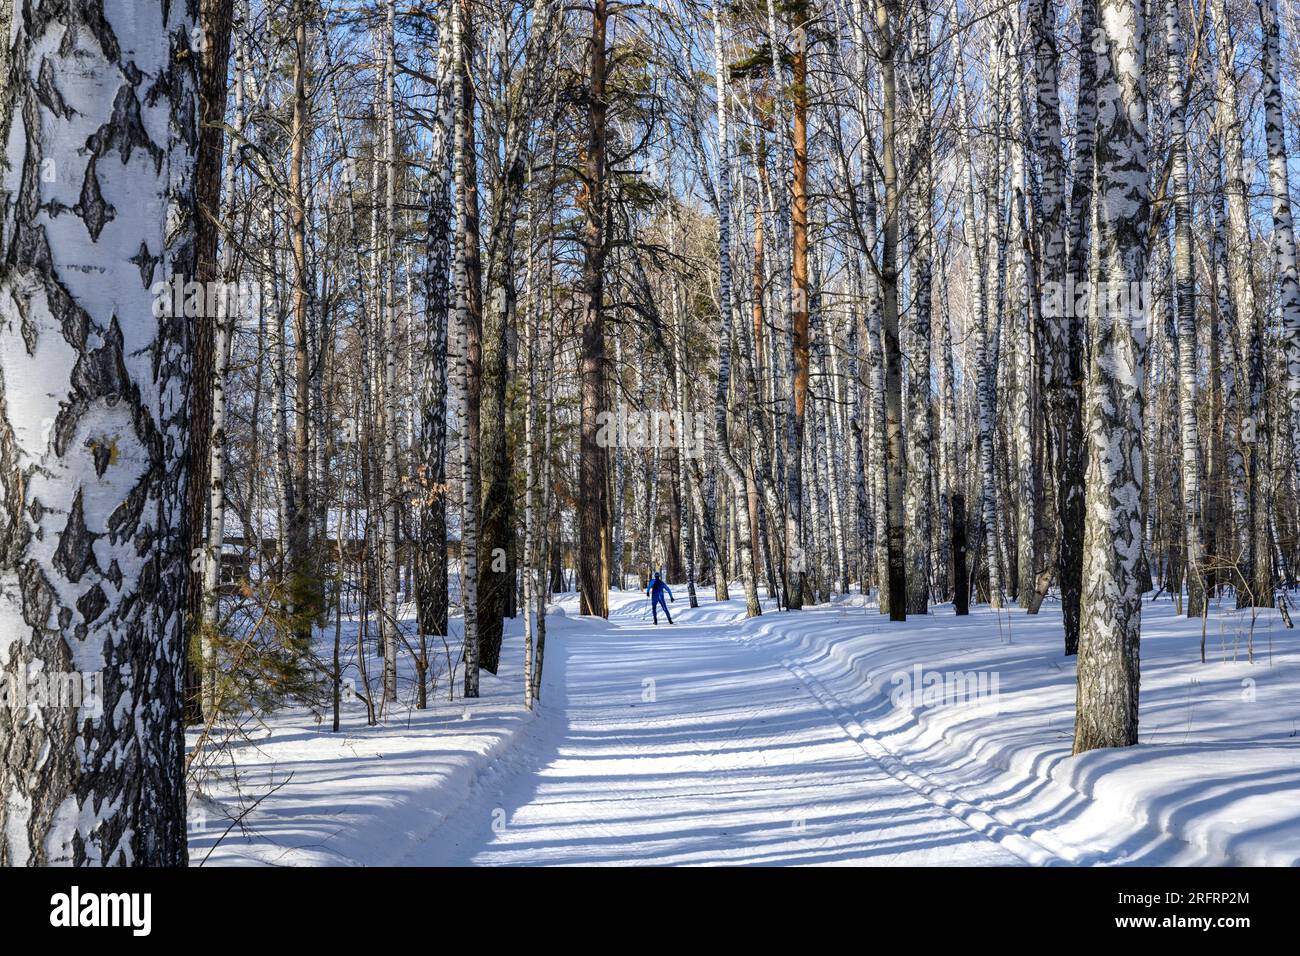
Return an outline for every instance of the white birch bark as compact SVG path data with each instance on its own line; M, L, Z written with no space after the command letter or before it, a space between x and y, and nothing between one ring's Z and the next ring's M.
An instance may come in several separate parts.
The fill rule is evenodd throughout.
M1198 402L1195 282L1193 257L1192 216L1189 175L1185 82L1186 63L1183 35L1177 6L1170 2L1166 7L1165 18L1171 171L1170 183L1174 216L1174 242L1173 267L1177 314L1179 418L1188 587L1187 616L1200 618L1205 602L1204 558L1205 547L1201 508L1201 484L1202 462L1197 418Z
M198 113L189 11L184 5L129 0L90 0L79 4L10 4L3 16L7 72L0 117L4 153L0 237L6 267L0 272L0 599L0 680L26 680L30 674L76 675L87 695L55 705L0 712L0 865L185 865L186 847L182 706L188 567L185 491L193 318L171 313L155 284L194 278L196 206L194 176Z
M398 582L399 490L397 473L398 411L397 355L399 347L394 281L396 268L396 189L395 0L386 0L383 37L384 185L383 334L383 463L381 493L383 513L382 575L381 592L384 596L383 623L383 690L385 702L397 701L397 664L400 629L398 610Z
M984 538L991 604L995 609L1002 606L1002 588L997 550L997 524L993 430L993 400L987 342L989 318L988 300L987 249L992 236L987 231L981 240L977 217L976 194L976 174L973 145L967 136L964 149L964 167L963 226L968 255L967 302L974 302L973 315L969 316L973 343L979 478L980 511L985 530ZM955 70L957 75L960 110L963 115L971 115L961 46L955 46Z
M1245 368L1240 431L1246 475L1247 524L1239 530L1246 545L1240 563L1238 606L1247 606L1257 597L1271 604L1271 565L1262 516L1265 509L1263 456L1266 452L1268 430L1264 396L1263 317L1257 308L1250 222L1250 188L1244 158L1245 131L1241 108L1241 92L1235 66L1236 54L1235 28L1229 17L1226 0L1211 0L1217 59L1215 87L1216 101L1216 125L1223 144L1223 169L1227 211L1226 220L1227 279L1232 295L1237 333L1243 345Z
M1245 390L1239 387L1239 351L1235 345L1236 307L1229 275L1231 269L1225 235L1225 187L1222 175L1222 131L1217 129L1210 139L1213 155L1211 248L1209 258L1213 271L1216 301L1219 317L1217 332L1219 338L1221 406L1227 419L1223 426L1224 462L1228 475L1232 522L1231 535L1222 535L1218 540L1229 539L1232 546L1214 557L1231 565L1243 560L1249 549L1249 527L1248 482L1241 430L1241 397Z
M747 501L747 486L743 471L730 446L727 417L731 362L731 332L733 311L730 237L731 229L731 180L728 129L728 68L723 56L722 31L718 0L711 0L718 133L718 197L719 289L718 376L715 395L714 418L714 440L719 460L738 499ZM746 518L735 522L748 617L761 616L751 542L749 522Z
M1043 318L1043 374L1049 418L1048 449L1056 491L1057 521L1057 579L1061 595L1065 652L1069 656L1077 651L1081 581L1082 496L1080 383L1083 345L1079 318L1065 300L1067 280L1080 278L1074 264L1086 233L1087 211L1082 202L1090 197L1092 175L1095 89L1091 57L1085 56L1080 66L1074 165L1076 181L1071 188L1071 208L1067 212L1066 173L1061 130L1059 86L1059 48L1056 32L1056 0L1031 0L1028 7L1035 62L1037 116L1041 170L1041 265L1040 312ZM1082 0L1079 10L1081 45L1091 45L1095 15L1092 0ZM1067 242L1066 212L1071 216Z
M447 503L447 476L448 321L452 306L450 283L451 241L452 132L456 114L453 108L453 74L455 67L451 49L451 32L444 23L438 31L437 102L430 155L431 168L426 233L425 319L423 325L423 354L427 362L422 377L419 454L422 471L422 504L419 515L420 544L416 558L416 598L421 634L447 635L448 620L446 515Z
M479 695L479 658L477 612L479 490L474 467L470 459L470 440L467 427L469 408L468 381L469 371L468 342L470 315L467 244L476 240L467 229L467 174L464 96L466 77L464 32L466 25L461 4L454 3L451 18L454 80L455 126L453 154L455 170L456 250L454 269L457 366L452 377L459 443L459 463L462 485L461 555L462 572L461 597L463 626L464 696L472 699Z
M1019 606L1035 611L1037 607L1034 592L1037 567L1036 540L1038 534L1036 460L1031 418L1038 398L1038 379L1032 335L1035 324L1032 313L1035 301L1030 290L1038 287L1033 255L1029 211L1029 179L1026 163L1029 130L1026 115L1023 62L1019 29L1011 28L1010 73L1011 142L1009 147L1011 172L1011 275L1009 302L1013 334L1013 367L1015 375L1015 388L1012 394L1012 418L1015 454L1013 487L1015 496L1017 592Z
M934 181L932 152L932 65L928 50L931 43L928 1L922 0L915 10L911 49L912 65L911 91L917 126L914 137L916 179L908 203L911 212L913 288L907 339L907 394L906 515L907 609L908 614L925 614L928 610L931 573L930 558L933 519L930 503L931 471L933 467L931 409L931 339Z
M1289 437L1292 473L1300 477L1300 274L1297 263L1297 250L1291 205L1279 58L1279 29L1276 0L1257 0L1263 40L1261 69L1265 127L1273 224L1273 242L1280 288L1281 335L1285 352L1285 382L1288 414L1279 432Z
M1092 353L1086 400L1086 500L1084 574L1074 752L1137 743L1141 592L1144 383L1150 306L1131 294L1145 280L1151 201L1145 69L1146 23L1139 0L1100 0L1101 30L1094 48L1098 91L1096 197L1098 209L1091 322Z

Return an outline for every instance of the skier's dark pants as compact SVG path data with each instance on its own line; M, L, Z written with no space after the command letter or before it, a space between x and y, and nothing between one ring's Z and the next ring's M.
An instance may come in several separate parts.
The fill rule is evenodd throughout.
M652 599L652 613L654 616L654 622L657 626L657 617L658 609L662 607L669 623L672 623L672 618L665 601L662 589Z

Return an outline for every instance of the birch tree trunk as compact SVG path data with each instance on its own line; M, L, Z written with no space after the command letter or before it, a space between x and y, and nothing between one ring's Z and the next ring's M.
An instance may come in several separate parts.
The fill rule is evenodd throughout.
M451 303L450 286L451 160L452 131L455 120L451 31L445 25L439 30L437 99L430 164L431 173L426 226L424 353L420 415L421 435L419 443L422 471L419 546L416 550L416 600L421 634L448 635L448 585L446 509L447 505L447 456L448 332Z
M1230 274L1232 269L1226 239L1226 184L1222 174L1225 131L1219 127L1209 140L1213 150L1212 166L1214 170L1210 259L1214 272L1215 295L1217 312L1217 343L1221 359L1219 389L1221 393L1220 407L1224 413L1223 429L1224 463L1230 490L1232 521L1231 533L1221 532L1216 536L1221 545L1213 556L1220 565L1235 565L1250 553L1251 529L1245 446L1242 433L1243 397L1248 390L1240 387L1240 352L1235 343L1238 321ZM1239 581L1235 574L1226 574L1231 586L1239 589Z
M932 69L928 51L930 43L929 9L927 0L921 0L914 12L912 96L917 125L915 144L916 179L909 205L912 213L913 259L911 264L913 283L908 342L906 501L906 609L908 614L924 614L928 612L932 526L930 491L932 463L931 436L931 318L934 184L931 153Z
M985 529L990 578L990 602L994 608L1002 607L1003 589L1014 599L1018 582L1013 573L1005 526L1010 512L1008 477L1010 458L1006 430L998 428L999 410L997 395L1009 393L1008 387L999 388L999 380L1005 386L1009 371L1000 361L1002 327L1006 307L1008 246L1007 239L1008 209L1004 208L1007 180L1007 138L1000 135L988 136L983 209L984 231L983 271L992 271L985 283L985 350L982 364L987 401L990 448L990 496L992 503ZM992 26L989 43L990 81L988 116L996 118L1003 116L1008 106L1006 94L1006 22L1000 18ZM993 587L995 573L999 585Z
M1034 336L1037 325L1034 313L1039 300L1030 291L1038 288L1030 218L1030 187L1026 156L1029 134L1025 99L1023 60L1019 28L1008 30L1011 38L1011 164L1011 249L1012 271L1009 300L1014 341L1013 362L1015 381L1012 404L1015 455L1013 488L1016 502L1016 542L1017 596L1019 605L1035 614L1040 602L1035 593L1039 534L1037 462L1033 419L1038 402L1039 381Z
M901 352L899 344L898 242L901 199L896 158L896 116L897 96L894 58L901 15L896 0L876 0L876 48L881 71L882 101L882 151L881 164L885 202L880 283L882 306L882 341L884 372L888 579L890 620L901 621L907 618L904 491L904 477L906 469L902 419Z
M956 557L954 543L956 524L956 498L959 493L958 422L950 311L946 293L942 297L942 309L939 321L938 351L940 415L939 442L940 453L939 484L940 515L942 526L940 533L939 594L941 600L956 600Z
M199 133L191 22L184 5L102 0L73 6L9 5L4 15L6 85L0 108L5 155L0 227L5 267L0 273L0 299L13 305L0 325L0 498L5 516L0 537L0 679L28 681L29 676L75 675L83 696L25 712L6 707L0 713L0 865L183 865L187 862L182 717L190 554L186 486L190 433L192 318L168 310L171 282L191 280L196 269L195 155ZM113 27L131 23L129 37Z
M461 530L464 697L479 697L478 584L479 495L478 464L478 403L479 327L477 272L479 260L476 167L472 134L474 118L473 95L470 85L468 44L465 34L470 29L466 1L453 4L452 22L455 81L453 98L456 105L455 134L456 257L455 268L456 312L459 369L455 379L462 487L462 513Z
M396 140L395 65L395 0L386 0L383 51L384 62L383 75L384 208L383 307L383 467L382 476L383 542L381 592L384 596L382 624L384 661L383 688L385 701L397 701L397 668L400 637L398 593L399 528L398 424L397 367L398 335L395 290L397 220L396 215L397 147Z
M521 568L524 620L524 658L523 679L525 708L532 710L535 703L533 677L535 666L535 623L540 615L538 611L539 581L537 530L539 500L537 454L537 417L541 403L537 402L538 379L537 373L538 353L542 346L537 303L540 299L535 288L535 270L534 259L537 197L530 188L526 242L525 309L524 323L529 332L527 343L524 420L524 542Z
M976 399L976 426L979 455L979 484L980 512L985 528L984 537L990 588L990 603L994 609L1001 608L1002 592L997 553L995 478L993 427L993 400L987 343L989 293L986 264L989 234L981 241L977 217L974 150L968 137L965 146L965 164L963 208L963 226L968 253L967 301L975 300L971 319L974 359L974 388ZM959 44L956 48L956 69L961 112L968 116L970 106L965 77L964 58Z
M714 409L714 439L720 462L739 501L748 501L748 488L743 469L733 453L730 445L727 418L732 348L731 337L733 316L731 253L731 178L728 133L727 78L728 67L723 58L721 19L717 0L711 3L716 86L718 135L718 179L719 313L718 351L719 360ZM735 520L748 618L761 615L749 522L747 518Z
M1197 417L1198 403L1196 313L1196 287L1193 263L1192 214L1189 177L1185 82L1186 68L1182 30L1177 5L1168 3L1165 11L1172 201L1174 216L1174 247L1173 264L1177 314L1178 384L1182 470L1182 488L1185 524L1188 598L1186 612L1188 617L1202 617L1206 596L1204 563L1205 547L1201 507L1201 485L1202 463Z
M1282 322L1281 333L1285 352L1287 415L1278 432L1289 438L1291 474L1300 476L1300 277L1289 187L1289 178L1279 60L1279 30L1276 0L1257 0L1263 40L1262 72L1266 138L1273 223L1273 240L1280 286L1279 310Z
M1082 248L1092 179L1092 152L1095 118L1094 59L1086 55L1081 58L1075 149L1075 180L1070 237L1067 245L1065 177L1059 102L1059 49L1055 32L1056 0L1032 0L1028 7L1035 60L1037 113L1040 135L1042 234L1042 291L1044 379L1049 418L1048 447L1056 493L1058 533L1056 573L1062 600L1065 654L1077 653L1081 580L1082 526L1081 412L1080 401L1082 335L1068 288L1082 277L1071 253ZM1090 46L1095 19L1094 0L1080 0L1081 43Z
M1140 290L1145 277L1151 203L1148 164L1147 92L1145 80L1146 24L1139 0L1099 0L1101 31L1094 47L1098 94L1096 187L1098 207L1096 243L1098 268L1093 276L1091 356L1088 384L1086 499L1084 574L1074 752L1137 743L1141 595L1139 579L1143 528L1143 435L1145 368L1149 318Z
M690 503L694 498L689 469L689 460L682 447L676 457L681 529L684 542L685 562L689 607L699 607L696 589L696 555ZM682 431L685 431L685 423L689 408L687 380L689 373L685 343L686 333L684 319L678 306L675 276L668 286L674 333L674 349L672 367L674 395ZM670 206L668 217L670 253L675 249L675 222Z
M1235 30L1228 16L1226 0L1211 0L1217 56L1216 85L1216 124L1222 138L1227 215L1226 220L1227 279L1231 291L1238 333L1245 344L1245 393L1240 400L1243 407L1241 439L1245 452L1247 526L1240 530L1247 546L1240 562L1238 607L1258 602L1271 605L1272 589L1271 561L1263 515L1266 509L1263 492L1268 430L1267 411L1264 405L1263 317L1257 308L1250 222L1249 193L1243 154L1245 137L1240 105L1241 97L1235 64L1236 54Z

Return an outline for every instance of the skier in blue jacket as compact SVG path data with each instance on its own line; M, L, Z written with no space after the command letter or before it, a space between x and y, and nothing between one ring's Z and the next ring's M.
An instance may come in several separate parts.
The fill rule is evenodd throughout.
M650 597L655 626L657 622L657 612L659 607L663 608L669 624L673 623L670 613L664 599L664 592L667 592L669 599L675 601L670 589L662 579L660 572L656 571L646 589L646 594Z

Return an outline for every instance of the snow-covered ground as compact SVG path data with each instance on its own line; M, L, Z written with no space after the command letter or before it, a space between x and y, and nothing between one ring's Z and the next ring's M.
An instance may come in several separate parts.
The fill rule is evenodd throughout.
M399 669L399 699L377 726L368 726L365 702L345 691L339 733L331 732L330 714L315 715L305 708L293 708L245 725L214 757L209 750L199 793L191 792L189 816L191 865L384 865L397 862L412 842L425 839L470 795L478 771L503 756L529 716L521 701L518 663L522 654L522 635L516 626L503 641L501 677L481 674L481 697L469 702L447 701L445 661L434 660L438 679L427 710L414 709L413 667L405 654ZM356 632L355 624L344 626L345 650L350 655ZM347 669L345 683L357 687L356 669ZM377 663L372 661L372 684L377 680Z
M773 614L744 627L744 637L806 676L806 683L889 765L972 805L1066 863L1295 865L1300 857L1300 642L1275 611L1260 611L1253 635L1254 664L1247 661L1251 611L1213 607L1206 629L1206 664L1200 664L1201 621L1177 617L1171 600L1161 599L1143 606L1140 746L1071 756L1075 694L1074 660L1063 657L1059 606L1049 604L1034 618L1015 608L998 613L982 606L963 619L945 607L900 626L882 619L874 608L841 607L807 611L808 622L792 629ZM898 700L898 691L912 689L918 664L924 675L981 672L998 678L997 701Z
M261 735L231 749L232 767L207 783L191 838L191 859L208 864L578 864L582 863L949 864L1296 864L1300 856L1300 648L1275 611L1261 613L1254 630L1254 663L1246 661L1249 613L1215 607L1207 629L1207 664L1199 663L1200 622L1178 618L1167 598L1143 608L1141 746L1070 757L1075 665L1061 654L1060 610L1049 602L1038 617L980 607L961 619L945 606L897 625L855 597L792 614L770 613L746 622L739 600L689 609L679 593L673 627L643 619L644 597L614 592L609 622L578 617L572 594L550 616L541 706L531 715L521 707L519 621L510 622L499 677L484 676L482 699L393 712L381 727L366 727L363 704L349 703L338 735L303 711L288 711L269 720ZM229 821L264 795L228 833Z

